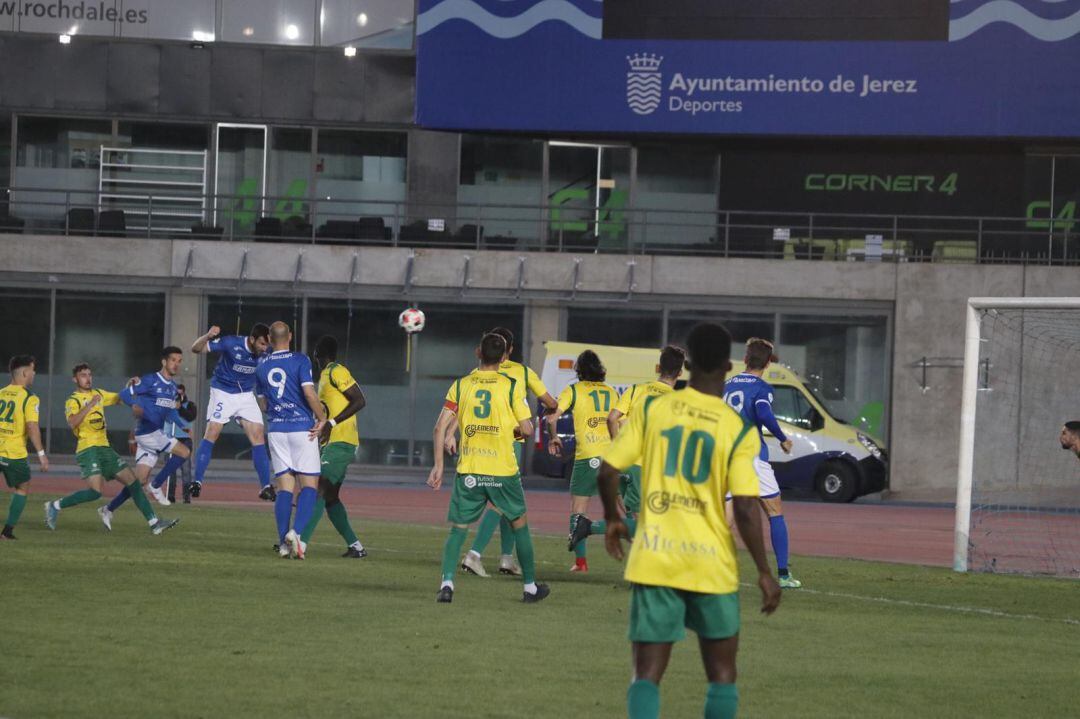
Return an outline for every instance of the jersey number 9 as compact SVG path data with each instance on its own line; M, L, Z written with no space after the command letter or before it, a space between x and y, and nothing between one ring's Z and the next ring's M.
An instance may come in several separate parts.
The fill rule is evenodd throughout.
M735 391L725 395L725 400L732 409L741 414L745 401L745 396L743 391Z
M283 395L286 385L286 372L280 368L273 368L268 373L267 380L270 385L277 390L276 395L276 399L281 399Z

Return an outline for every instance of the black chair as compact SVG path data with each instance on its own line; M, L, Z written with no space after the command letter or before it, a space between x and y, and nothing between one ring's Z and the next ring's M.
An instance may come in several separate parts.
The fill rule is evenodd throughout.
M385 241L386 237L385 220L381 217L364 216L359 218L356 223L357 230L356 239L363 241L374 241L381 243Z
M90 208L71 208L67 214L67 222L68 234L72 235L87 236L93 236L95 229L95 211Z
M324 224L319 227L317 233L317 237L321 239L334 240L355 240L359 239L359 227L357 221L339 220L327 220Z
M21 234L25 226L25 220L5 213L0 215L0 232L14 234Z
M97 235L104 237L126 237L127 233L125 212L121 210L103 210L98 217Z
M256 239L267 239L280 238L282 235L282 222L279 218L273 217L263 217L256 221L254 235Z
M312 237L312 225L304 218L298 215L294 215L287 218L282 225L282 237L293 239L302 239L310 241Z
M224 227L209 226L200 224L195 224L191 226L190 239L199 239L212 240L221 239L224 234Z
M472 224L465 224L460 226L454 236L454 244L459 244L467 246L479 246L483 241L483 227Z

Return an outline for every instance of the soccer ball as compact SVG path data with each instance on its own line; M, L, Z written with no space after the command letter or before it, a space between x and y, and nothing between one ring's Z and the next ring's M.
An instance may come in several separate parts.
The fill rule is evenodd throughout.
M423 330L425 325L425 315L420 309L410 308L405 310L399 315L398 324L409 334L417 333Z

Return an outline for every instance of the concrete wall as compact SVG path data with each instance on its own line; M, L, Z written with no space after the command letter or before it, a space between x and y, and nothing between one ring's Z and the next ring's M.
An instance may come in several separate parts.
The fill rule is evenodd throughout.
M542 341L564 333L563 309L578 302L606 302L621 308L691 301L707 309L711 301L755 298L851 307L872 301L876 307L894 306L891 415L892 490L905 497L949 499L953 493L958 452L961 370L958 366L929 369L929 391L922 391L920 371L914 365L923 357L958 361L962 356L966 298L974 296L1080 296L1080 276L1074 268L968 265L831 263L738 259L646 257L392 248L311 246L94 238L0 236L0 277L12 282L76 282L112 286L118 282L163 287L171 294L167 334L182 345L201 332L201 298L207 291L234 291L246 256L245 292L299 292L361 298L445 300L526 305L527 336L520 340L535 367L543 361ZM201 374L196 366L185 367L185 376ZM518 273L524 260L524 283L518 288Z

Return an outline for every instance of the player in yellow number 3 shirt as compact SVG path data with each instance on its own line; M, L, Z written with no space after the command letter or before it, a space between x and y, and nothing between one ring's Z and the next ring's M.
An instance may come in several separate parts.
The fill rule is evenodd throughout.
M691 628L698 636L708 682L704 716L708 719L735 718L738 700L735 682L739 625L738 574L734 541L725 518L724 496L732 493L736 526L757 567L763 612L770 615L778 606L782 592L768 566L758 505L758 479L752 462L761 448L757 432L722 400L725 377L730 368L731 335L718 324L700 324L691 331L687 341L690 372L689 388L650 399L631 411L630 421L605 453L598 480L607 523L605 542L610 555L623 559L622 539L631 539L618 507L619 475L638 462L642 468L642 509L624 577L632 584L629 637L633 651L634 679L626 695L630 719L655 719L661 715L659 685L675 642L685 637L685 628Z

